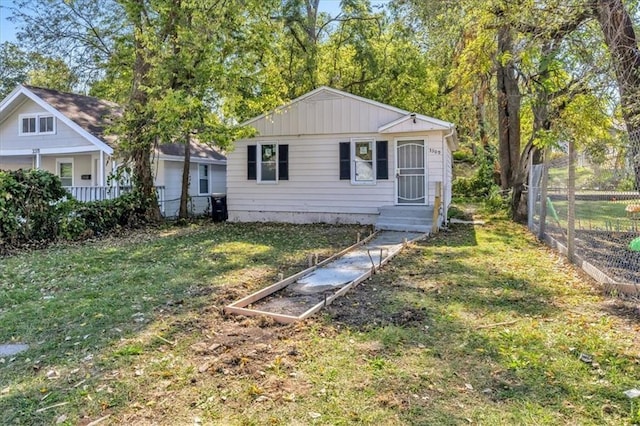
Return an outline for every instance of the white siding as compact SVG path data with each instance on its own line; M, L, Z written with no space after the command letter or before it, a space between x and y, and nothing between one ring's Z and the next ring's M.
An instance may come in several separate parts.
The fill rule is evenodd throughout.
M0 126L0 151L11 150L23 150L61 148L84 147L92 147L97 150L98 148L79 134L57 119L55 124L56 134L29 135L19 136L19 129L20 123L19 116L22 114L50 114L32 101L28 100L13 112Z
M178 161L159 160L158 177L155 184L165 186L165 197L166 201L165 214L169 217L175 217L178 213L181 194L183 163ZM205 195L198 193L199 178L198 171L198 163L190 162L190 173L189 194L191 197L190 204L193 214L204 214L210 212L210 198L209 194ZM210 172L210 194L215 193L226 193L226 167L222 165L215 165L209 164Z
M399 128L379 135L378 128L407 116L405 111L330 90L322 90L297 100L273 113L248 122L259 132L255 139L237 141L233 152L228 155L227 175L229 219L238 221L327 222L374 223L379 213L379 207L395 204L395 141L399 138L422 139L426 141L427 203L434 203L435 182L443 182L443 188L448 187L445 159L447 155L441 126L436 130L423 120L414 125L413 121L398 123ZM339 142L347 142L356 137L370 137L377 141L388 140L389 180L376 180L375 185L353 185L350 180L339 180ZM281 180L276 183L261 183L247 179L247 146L264 142L289 144L289 180Z
M226 166L222 165L210 165L211 185L210 191L213 193L225 193L225 195L227 191L226 172Z
M444 156L442 138L439 131L437 135L431 135L426 138L427 153L426 151L427 159L428 198L428 204L433 205L435 200L436 190L436 182L442 182L444 185L443 160Z
M310 98L301 100L251 123L257 130L260 135L265 137L285 135L308 135L351 134L365 132L376 132L379 127L403 116L404 114L349 97L336 95L326 99L322 92Z
M445 163L445 194L444 194L446 213L452 200L452 191L453 169L453 163L452 152L448 144L445 144L446 150Z
M378 206L394 204L394 191L393 180L378 180L375 185L353 185L350 180L339 180L339 142L346 142L350 139L334 135L327 137L282 137L276 142L289 145L289 180L282 180L275 184L261 184L253 180L247 180L247 146L260 142L263 138L238 141L234 151L228 155L227 177L228 189L228 203L231 220L242 212L252 212L255 219L259 220L261 211L265 220L274 220L268 212L288 212L305 213L307 218L319 217L318 213L330 213L336 218L343 214L360 215L364 218L374 218L378 213ZM389 139L390 167L389 175L392 174L393 157L391 148L393 141ZM367 135L379 140L389 140L378 135Z

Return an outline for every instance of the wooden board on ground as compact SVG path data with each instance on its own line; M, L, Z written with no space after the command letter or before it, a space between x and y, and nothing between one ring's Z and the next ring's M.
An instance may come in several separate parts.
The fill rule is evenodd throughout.
M390 243L384 239L392 233L384 231L372 234L364 240L353 245L317 264L247 296L223 308L225 313L249 316L266 316L282 323L290 323L308 318L363 281L367 279L396 255L409 243L425 238L428 234L409 234L398 242ZM355 270L361 271L356 277L336 288L320 291L313 295L292 295L291 291L285 295L288 287L304 277L307 278L320 268L329 267L332 262L340 263L340 259L361 249L370 261L365 267L359 266ZM295 300L299 301L296 312L283 310L277 307ZM375 242L375 239L392 246L385 248L366 249L367 244ZM278 298L277 293L282 293ZM382 256L386 250L386 256ZM299 309L304 309L301 313Z

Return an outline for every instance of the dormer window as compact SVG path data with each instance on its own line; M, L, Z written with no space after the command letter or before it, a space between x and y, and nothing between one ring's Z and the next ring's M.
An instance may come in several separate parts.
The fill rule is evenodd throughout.
M34 114L32 115L21 115L19 119L19 134L22 135L51 134L55 134L55 120L52 114Z

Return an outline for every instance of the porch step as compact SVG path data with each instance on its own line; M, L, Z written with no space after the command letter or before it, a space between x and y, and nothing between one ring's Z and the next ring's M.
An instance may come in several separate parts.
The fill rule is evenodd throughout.
M377 230L407 231L412 232L430 233L432 228L433 206L384 206L379 208L379 216L375 226Z

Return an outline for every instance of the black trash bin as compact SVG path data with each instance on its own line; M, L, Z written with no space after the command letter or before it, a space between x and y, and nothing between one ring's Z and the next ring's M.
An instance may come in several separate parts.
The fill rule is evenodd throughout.
M218 222L226 221L228 219L228 215L226 198L226 194L213 194L211 197L212 215L213 221Z

